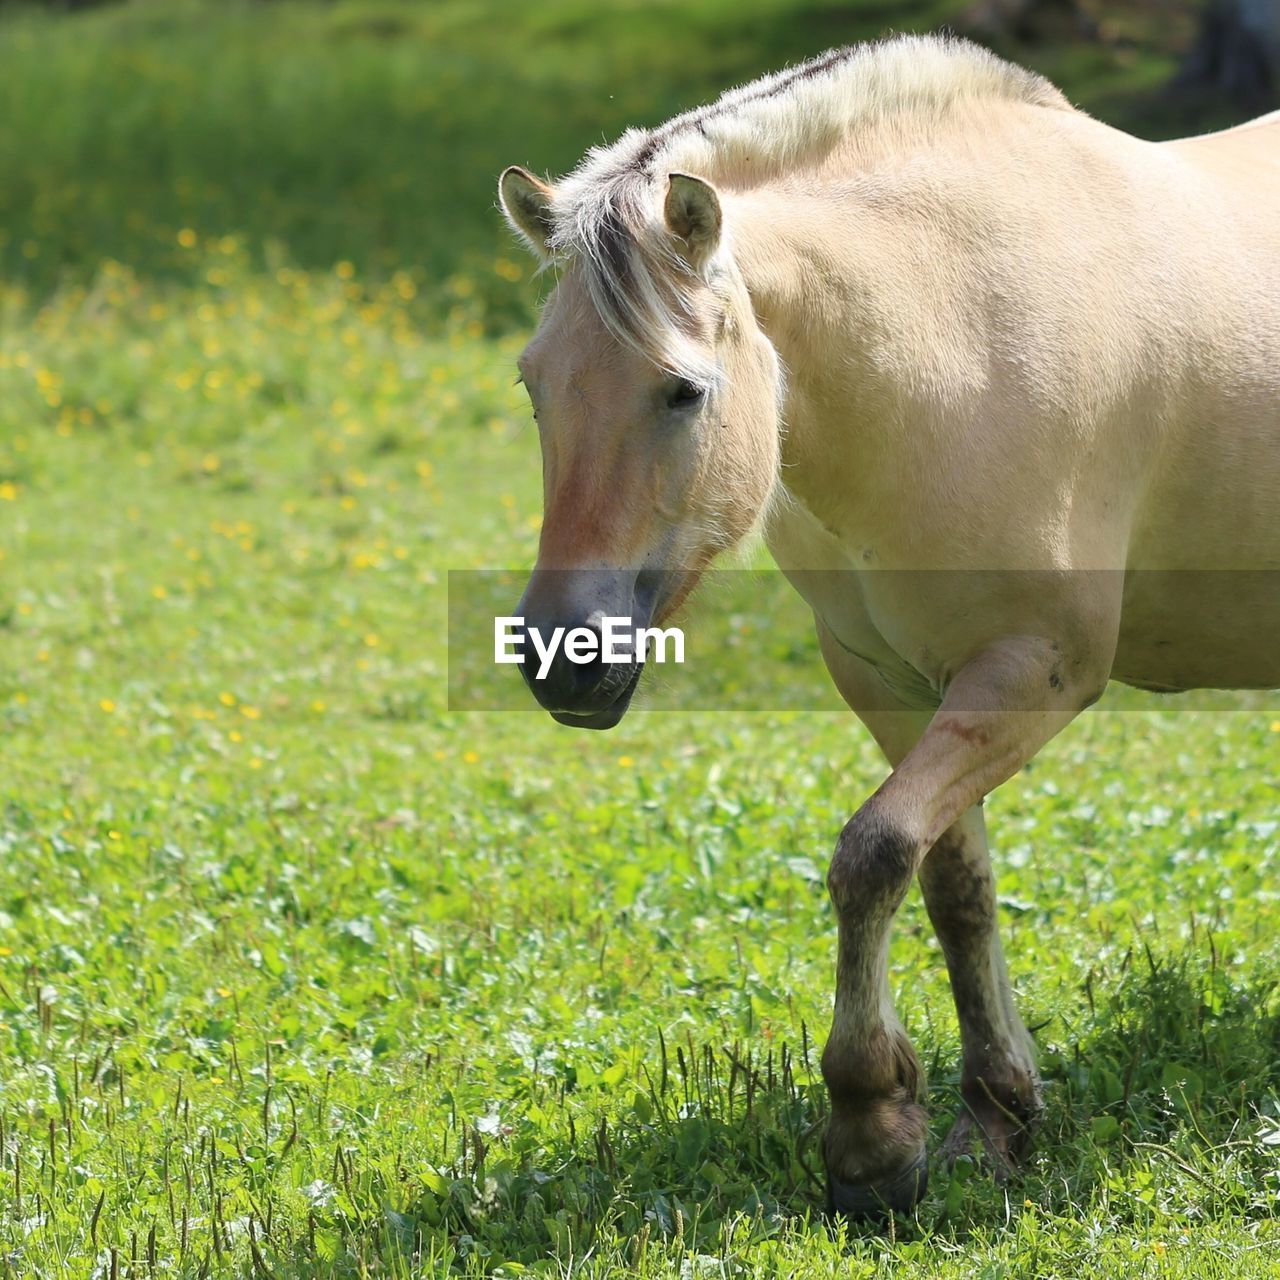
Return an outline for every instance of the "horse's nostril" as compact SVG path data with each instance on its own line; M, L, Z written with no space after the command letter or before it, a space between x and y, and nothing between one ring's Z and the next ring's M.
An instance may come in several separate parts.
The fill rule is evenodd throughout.
M588 661L574 664L573 681L577 688L584 693L590 693L597 689L607 676L611 665L597 657Z
M562 684L579 696L589 695L600 685L608 673L609 665L598 656L584 659L575 659L565 653L556 664Z
M529 635L525 636L525 649L530 655L522 665L522 671L538 702L550 711L575 711L585 707L591 710L591 704L610 684L614 665L603 657L603 640L598 627L588 625L583 627L565 629L565 641L545 659L540 659ZM569 641L568 633L577 631L576 641Z

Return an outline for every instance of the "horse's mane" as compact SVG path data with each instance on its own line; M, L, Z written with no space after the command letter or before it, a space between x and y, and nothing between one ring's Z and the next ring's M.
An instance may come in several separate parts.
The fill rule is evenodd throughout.
M551 247L557 256L579 262L596 308L615 335L671 371L700 383L715 382L715 372L682 333L681 316L690 313L694 277L661 230L661 207L667 174L680 171L732 187L747 188L821 161L855 131L892 119L935 115L963 100L1000 98L1067 110L1070 105L1050 82L963 39L933 36L901 36L877 42L832 50L805 63L730 90L714 102L678 116L653 129L630 129L611 146L593 148L558 187Z

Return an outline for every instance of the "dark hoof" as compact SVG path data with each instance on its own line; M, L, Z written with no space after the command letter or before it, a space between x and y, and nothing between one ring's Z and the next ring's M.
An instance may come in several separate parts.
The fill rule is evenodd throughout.
M894 1213L909 1214L925 1195L928 1179L927 1151L922 1150L916 1160L894 1177L874 1184L858 1185L845 1183L828 1173L828 1213L860 1221L885 1221Z

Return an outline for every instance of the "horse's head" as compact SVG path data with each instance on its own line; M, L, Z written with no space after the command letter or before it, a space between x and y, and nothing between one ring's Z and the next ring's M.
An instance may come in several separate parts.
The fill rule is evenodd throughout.
M628 175L606 188L576 189L571 178L560 193L516 167L503 173L499 190L506 217L539 257L557 268L558 280L519 366L540 430L544 479L544 515L537 563L520 605L526 626L547 635L557 627L600 630L603 617L629 618L635 627L659 626L685 598L716 554L738 543L758 524L769 502L778 467L779 366L773 348L757 327L749 297L724 241L720 199L708 182L673 173L656 188L651 180ZM644 660L573 662L562 648L542 679L527 660L522 668L538 701L562 723L591 728L611 728L626 712Z

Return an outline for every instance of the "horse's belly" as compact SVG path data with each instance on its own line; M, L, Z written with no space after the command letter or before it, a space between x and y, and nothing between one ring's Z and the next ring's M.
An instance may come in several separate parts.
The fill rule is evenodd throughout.
M1119 638L1112 673L1114 679L1143 688L1174 691L1202 688L1280 688L1280 569L1262 570L1142 570L1126 574Z

